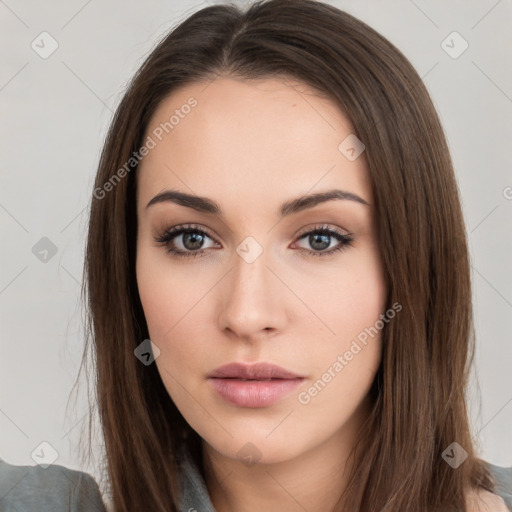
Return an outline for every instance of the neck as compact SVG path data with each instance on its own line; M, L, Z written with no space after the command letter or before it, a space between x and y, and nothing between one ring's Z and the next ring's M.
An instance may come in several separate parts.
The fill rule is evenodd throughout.
M360 429L369 412L369 403L366 401L343 427L322 442L300 453L294 458L268 464L257 463L249 467L236 458L225 456L215 450L207 443L203 443L203 458L205 465L206 483L212 504L217 512L253 512L262 510L275 511L303 512L308 509L317 512L332 512L346 487L354 459L349 457Z

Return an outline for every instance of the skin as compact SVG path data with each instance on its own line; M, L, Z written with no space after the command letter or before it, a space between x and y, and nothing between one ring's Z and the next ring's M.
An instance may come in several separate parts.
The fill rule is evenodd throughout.
M364 329L374 325L386 308L386 293L374 217L373 198L364 154L350 162L338 149L339 143L355 130L333 102L320 97L304 84L276 79L249 81L220 77L210 83L190 84L174 92L160 104L148 126L147 136L193 96L199 104L172 129L140 163L137 179L137 283L152 342L162 351L155 362L167 390L186 421L204 440L204 459L208 469L207 486L216 511L301 510L329 511L346 485L349 452L369 409L368 393L381 359L380 331L308 404L301 404L297 397L323 375ZM299 388L268 407L252 409L230 405L213 390L207 378L209 371L233 361L274 363L305 377ZM207 231L202 258L178 258L154 239L169 228L190 222ZM314 251L307 238L298 236L323 224L353 235L353 245L330 255L320 257L298 252L300 247ZM370 206L347 200L331 200L279 220L278 211L281 204L297 197L335 188L351 192L369 202ZM218 202L225 214L220 218L169 202L146 206L151 199L166 188L208 197ZM252 236L264 250L253 263L247 263L235 250L247 236ZM248 466L236 454L248 441L258 448L260 458L256 465ZM180 234L169 244L192 253ZM327 250L340 244L333 236Z

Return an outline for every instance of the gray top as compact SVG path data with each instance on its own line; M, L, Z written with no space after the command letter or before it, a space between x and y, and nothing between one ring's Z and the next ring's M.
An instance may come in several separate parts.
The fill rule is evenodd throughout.
M0 459L0 512L106 512L97 483L91 476L83 472L72 470L56 464L44 469L38 466L13 466ZM188 512L192 509L203 512L216 512L210 500L204 480L189 454L185 453L181 478L184 490L180 500L180 508L182 512ZM510 511L512 512L512 467L506 468L488 464L489 468L497 481L497 494L502 497Z
M97 483L91 476L83 472L69 469L59 465L52 465L46 468L38 466L14 466L0 459L0 512L106 512Z
M488 463L489 468L493 474L497 484L497 488L496 493L502 497L510 511L512 511L512 467L508 468L496 466Z

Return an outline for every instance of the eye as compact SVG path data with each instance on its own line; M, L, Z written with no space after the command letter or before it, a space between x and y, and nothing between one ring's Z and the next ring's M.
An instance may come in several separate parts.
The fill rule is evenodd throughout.
M325 256L330 255L338 251L344 250L348 247L352 245L354 239L351 234L346 234L334 228L328 228L330 226L322 225L304 233L299 236L299 240L307 239L306 241L313 250L308 249L301 247L298 251L314 256ZM333 239L339 243L333 247L330 245ZM328 248L330 250L324 250Z
M155 237L155 241L162 246L167 247L167 252L177 257L201 257L216 244L220 246L206 231L195 225L188 225L186 226L176 226L169 229L159 236ZM338 230L325 225L321 225L300 235L296 243L304 239L313 249L309 249L302 247L298 248L299 252L314 256L326 256L345 249L353 243L353 236L350 234L346 234ZM214 244L206 247L205 248L204 244L209 238ZM332 241L337 241L339 245L331 246Z
M210 247L202 247L206 239L214 240L204 230L192 225L187 226L176 226L167 230L161 235L155 238L155 241L168 249L166 251L178 257L195 257L202 256L206 249L212 248Z

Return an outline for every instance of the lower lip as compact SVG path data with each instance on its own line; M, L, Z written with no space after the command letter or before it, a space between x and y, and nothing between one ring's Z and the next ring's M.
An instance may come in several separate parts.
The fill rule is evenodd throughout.
M209 380L216 391L227 401L232 404L243 407L256 408L264 407L272 404L293 390L304 380L303 378L289 379L261 380L262 381L252 380L245 381L232 378L210 378Z

